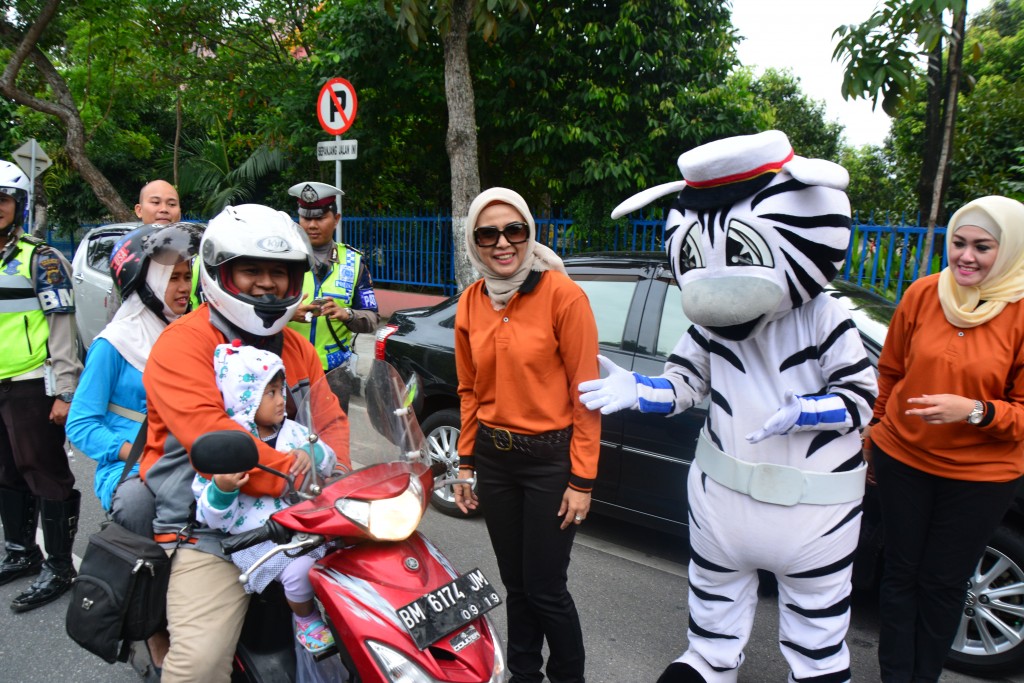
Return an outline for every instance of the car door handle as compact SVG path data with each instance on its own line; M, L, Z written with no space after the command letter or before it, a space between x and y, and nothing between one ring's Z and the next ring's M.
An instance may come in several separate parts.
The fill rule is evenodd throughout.
M73 279L77 282L79 283L83 282L84 278L83 274L78 273L80 274L75 274Z

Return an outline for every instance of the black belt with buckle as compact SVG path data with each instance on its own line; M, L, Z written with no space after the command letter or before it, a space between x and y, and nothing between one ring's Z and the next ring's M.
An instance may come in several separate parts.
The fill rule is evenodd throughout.
M530 454L537 446L555 446L567 443L571 440L573 429L572 425L563 429L536 434L518 434L504 428L493 428L478 422L478 430L480 435L491 440L496 450L506 452L514 450Z

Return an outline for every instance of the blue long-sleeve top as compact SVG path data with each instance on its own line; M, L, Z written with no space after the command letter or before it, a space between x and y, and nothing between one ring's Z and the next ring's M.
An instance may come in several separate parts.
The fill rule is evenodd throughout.
M140 423L108 411L108 404L112 403L142 413L146 413L146 401L141 372L129 363L106 339L98 338L90 348L66 424L66 434L73 445L97 462L94 489L104 508L109 511L113 494L125 465L118 457L122 443L133 443L140 428ZM139 470L137 463L132 472Z

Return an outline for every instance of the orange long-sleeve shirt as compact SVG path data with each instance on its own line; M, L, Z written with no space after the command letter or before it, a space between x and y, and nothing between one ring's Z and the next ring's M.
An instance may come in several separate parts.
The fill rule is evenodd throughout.
M462 429L458 444L460 455L472 455L479 422L523 434L537 434L573 426L570 454L572 463L570 485L579 490L590 491L597 474L601 429L600 412L587 410L578 399L578 383L599 377L597 331L593 313L583 290L564 274L548 270L538 277L531 275L502 311L495 311L481 280L468 287L460 297L455 324L455 345L461 407Z
M881 420L870 429L871 440L892 457L916 469L947 478L972 481L1009 481L1024 474L1024 301L1007 305L1001 313L986 323L973 328L956 328L945 319L938 296L938 274L915 281L904 295L892 319L879 362L879 394L874 407L874 417ZM906 400L925 394L954 394L987 402L989 406L983 424L976 426L963 422L935 425L904 412L915 406Z
M213 370L213 355L216 345L225 342L224 335L210 324L208 306L204 304L191 314L174 322L159 337L147 362L143 383L146 390L149 422L147 443L141 460L140 471L144 479L151 468L164 454L169 434L188 451L199 436L214 430L245 430L227 415ZM298 333L285 328L281 355L286 371L286 382L291 388L306 380L311 386L325 374L314 347ZM251 496L280 495L284 485L282 478L254 469L243 491ZM294 457L257 440L260 464L287 472ZM338 443L348 444L347 418L335 421L335 427L346 433L337 435ZM317 400L333 400L339 416L344 417L335 397L329 392L320 392L324 397ZM348 447L337 453L339 463L349 467Z

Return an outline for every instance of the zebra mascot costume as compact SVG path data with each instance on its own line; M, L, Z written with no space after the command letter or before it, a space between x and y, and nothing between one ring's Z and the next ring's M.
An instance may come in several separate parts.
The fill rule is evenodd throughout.
M794 680L839 683L850 680L849 652L844 640L849 623L852 564L858 540L866 471L859 436L877 393L876 378L848 312L822 289L837 274L850 239L850 205L846 195L847 171L834 163L795 156L785 133L769 131L711 142L683 154L677 163L685 180L645 190L617 207L612 217L625 215L669 193L678 193L666 220L666 249L681 292L684 314L694 323L673 350L662 375L654 378L630 373L599 356L608 377L580 384L582 403L605 414L626 408L669 415L684 411L710 394L711 405L688 477L690 534L688 650L665 670L658 683L736 682L757 603L758 567L775 573L779 582L780 644Z

